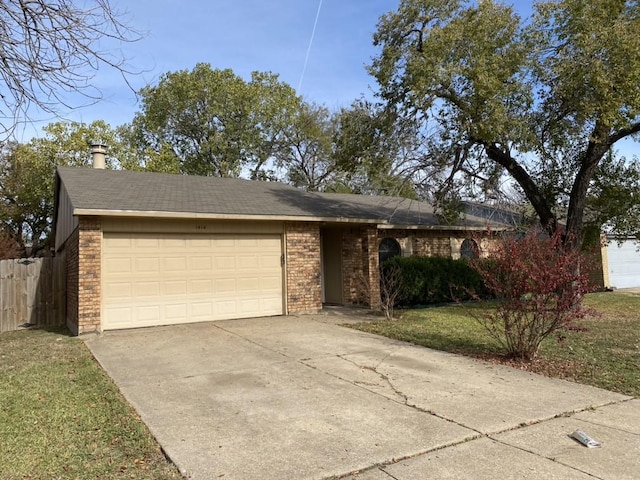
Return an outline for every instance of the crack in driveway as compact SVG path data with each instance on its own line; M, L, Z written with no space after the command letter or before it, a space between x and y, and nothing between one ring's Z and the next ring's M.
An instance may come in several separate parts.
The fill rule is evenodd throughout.
M395 395L401 398L403 402L398 402L419 412L428 414L470 430L485 437L484 433L474 428L437 413L435 411L421 407L415 403L409 403L409 396L397 387L392 381L389 375L379 371L379 369L382 365L394 352L390 352L375 366L360 364L344 355L336 355L336 357L357 367L363 369L373 372L388 385ZM368 389L362 382L354 381L352 382L348 379L337 377L356 385L380 395L380 393ZM326 371L323 373L331 373Z

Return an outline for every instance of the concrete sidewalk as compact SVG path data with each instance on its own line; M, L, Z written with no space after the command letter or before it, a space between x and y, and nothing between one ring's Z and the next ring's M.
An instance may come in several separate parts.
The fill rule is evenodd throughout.
M191 479L311 479L344 478L363 480L560 478L565 479L637 479L640 471L640 401L599 389L547 378L336 326L334 318L325 316L263 318L113 332L86 338L88 346L144 420L172 460ZM579 428L604 444L600 449L588 449L567 436Z

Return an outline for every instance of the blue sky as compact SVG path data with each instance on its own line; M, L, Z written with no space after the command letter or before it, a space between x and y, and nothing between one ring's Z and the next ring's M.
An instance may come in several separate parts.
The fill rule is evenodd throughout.
M147 84L156 84L161 74L171 71L191 69L199 62L210 63L213 68L230 68L247 80L252 71L271 71L295 88L299 86L309 43L320 0L136 0L112 0L112 5L126 13L127 23L144 35L138 42L118 46L133 69L142 73L127 77L136 91ZM376 82L366 72L365 67L376 53L371 39L380 15L397 8L399 0L323 0L305 74L299 92L308 100L324 104L331 108L346 106L362 94L369 95ZM89 123L100 118L113 126L131 121L138 108L136 97L117 72L102 68L91 82L103 93L104 99L95 104L66 113L64 119ZM15 132L19 140L26 140L40 131L42 126L57 119L49 117L37 124L29 125Z
M141 73L127 77L135 91L148 84L155 85L162 73L192 68L199 62L210 63L213 68L230 68L247 80L252 71L271 71L295 88L299 86L311 35L320 0L111 0L111 4L118 10L125 12L125 22L142 34L140 41L122 45L104 44L104 50L121 50L132 69ZM307 100L323 104L332 109L347 105L363 94L370 97L376 85L365 69L377 52L371 40L380 16L387 12L396 10L400 0L323 0L304 78L299 91ZM114 127L131 121L139 108L136 96L117 72L102 67L91 83L103 93L103 99L93 105L65 112L62 119L89 123L100 118ZM41 120L18 128L14 135L21 142L42 134L41 127L59 119L34 113L32 117ZM523 17L530 15L532 2L528 0L509 0ZM621 154L630 156L637 151L637 144L626 141L618 146Z

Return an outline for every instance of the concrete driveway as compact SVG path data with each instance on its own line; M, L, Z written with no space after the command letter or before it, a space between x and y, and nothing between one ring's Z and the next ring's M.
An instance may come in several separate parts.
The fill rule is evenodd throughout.
M138 412L173 461L189 479L311 479L344 478L363 480L556 478L561 479L637 479L640 471L640 400L602 390L538 376L416 346L341 327L332 315L251 319L112 332L86 338L87 345ZM603 443L602 448L588 449L567 436L579 428Z

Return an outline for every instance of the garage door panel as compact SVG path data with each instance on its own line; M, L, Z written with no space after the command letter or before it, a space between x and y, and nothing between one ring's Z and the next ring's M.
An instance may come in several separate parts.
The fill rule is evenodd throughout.
M109 323L126 325L131 323L134 317L134 309L130 307L123 307L119 308L113 307L104 312L107 317L105 320L109 321Z
M123 238L119 237L117 238L105 238L104 243L105 241L105 247L108 247L112 251L116 251L119 249L129 250L132 246L134 240L130 238Z
M198 302L192 302L190 305L190 315L196 318L202 318L207 319L213 316L214 310L213 302L210 300L206 301Z
M161 262L159 257L139 257L134 260L135 270L137 274L158 274L160 271L160 266ZM130 273L123 269L122 273Z
M215 280L214 291L214 295L222 295L226 293L230 293L234 294L237 290L235 278L227 278L225 279L221 279Z
M139 320L142 325L147 325L151 324L160 317L160 305L154 305L144 305L133 309L135 320Z
M235 271L236 267L236 261L235 257L230 256L226 256L216 255L214 258L214 266L216 269L221 271L226 270L231 271Z
M163 282L162 287L162 294L170 296L183 296L187 294L187 284L186 280L182 280L178 281L167 281Z
M155 297L160 295L161 291L160 284L156 281L146 282L140 281L133 284L133 292L136 297Z
M131 258L126 258L112 257L107 260L104 264L105 273L110 275L120 273L126 273L127 275L131 273L132 269L133 262Z
M216 251L232 250L234 249L236 244L234 238L229 236L230 237L221 237L212 239L212 248Z
M281 303L271 297L261 298L261 305L260 307L261 311L267 312L271 315L279 315L281 311L282 307Z
M262 277L260 280L260 291L281 291L281 278L278 276L273 276L271 277Z
M166 306L165 311L166 316L167 320L171 321L175 321L177 323L184 323L188 317L187 313L188 311L188 307L187 303L179 303L177 304L171 304Z
M124 299L128 300L132 297L132 293L133 289L131 283L127 282L118 283L114 282L115 283L109 283L106 287L106 291L105 293L108 297L116 299Z
M621 288L640 287L640 251L638 251L638 244L634 239L625 240L620 243L616 240L611 241L607 247L607 252L609 271L609 276L610 286Z
M249 293L251 294L255 293L260 294L261 290L262 283L260 277L249 278L243 279L242 284L242 288L243 292Z
M132 239L135 248L143 250L146 249L149 251L158 250L160 243L160 239L153 237L140 237ZM125 246L123 243L123 247Z
M196 295L202 294L206 294L210 295L214 294L213 281L209 279L204 279L200 280L194 280L190 282L189 287L189 292Z
M260 300L253 298L251 299L247 299L239 302L239 307L240 311L245 313L248 315L254 315L254 312L260 312Z
M187 240L186 248L192 251L210 251L212 247L212 240L209 238L203 237L205 238L191 238Z
M196 272L200 270L209 271L213 268L213 259L209 256L191 256L188 261L189 265L189 269Z
M252 256L242 256L238 258L237 265L237 269L247 269L254 270L259 268L259 264L258 255Z
M282 246L280 235L247 235L241 236L202 234L198 235L176 234L127 234L105 233L103 243L103 329L109 329L273 315L283 314L283 271L280 261Z
M281 259L280 255L273 255L269 256L263 256L259 258L259 268L263 269L264 268L279 269L281 266Z
M184 257L164 257L162 260L162 268L164 273L178 273L187 271L187 259Z
M219 299L215 301L215 315L221 317L225 317L232 318L236 316L237 312L237 300L231 300L226 301Z

